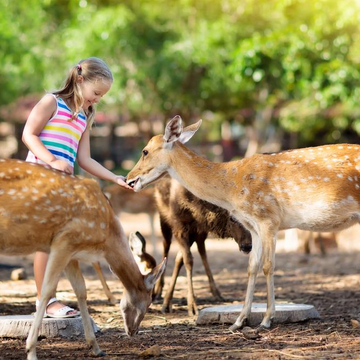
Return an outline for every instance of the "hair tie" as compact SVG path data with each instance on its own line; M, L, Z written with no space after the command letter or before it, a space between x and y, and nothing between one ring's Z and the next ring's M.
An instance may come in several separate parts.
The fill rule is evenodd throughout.
M77 71L78 75L81 75L82 73L82 69L81 64L77 64Z

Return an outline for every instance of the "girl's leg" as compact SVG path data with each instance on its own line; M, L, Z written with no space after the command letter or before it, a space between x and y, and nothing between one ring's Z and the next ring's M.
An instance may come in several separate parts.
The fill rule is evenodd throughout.
M37 299L40 300L42 287L44 276L49 254L42 252L36 252L34 256L34 275L37 293ZM46 310L47 313L52 314L58 310L64 307L65 305L57 301L49 305ZM77 314L79 311L74 310L67 312L67 315L73 314ZM52 294L52 297L55 297L55 294Z

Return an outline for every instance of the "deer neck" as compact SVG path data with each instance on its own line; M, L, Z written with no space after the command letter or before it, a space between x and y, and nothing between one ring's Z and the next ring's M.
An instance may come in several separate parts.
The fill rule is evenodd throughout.
M200 156L182 144L178 142L174 144L171 154L171 165L168 171L171 176L177 180L188 190L201 199L202 199L231 211L232 210L231 201L231 192L227 185L234 181L229 174L228 178L228 163L214 163Z

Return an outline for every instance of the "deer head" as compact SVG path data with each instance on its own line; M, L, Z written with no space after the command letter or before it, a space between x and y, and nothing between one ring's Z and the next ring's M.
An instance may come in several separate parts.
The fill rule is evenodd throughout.
M191 138L200 127L202 120L200 120L196 123L183 128L181 117L177 115L171 120L167 124L164 135L158 135L153 137L142 151L142 155L138 162L127 177L128 184L133 187L136 192L140 191L145 187L155 182L167 173L172 160L169 152L177 141L184 143L191 139Z

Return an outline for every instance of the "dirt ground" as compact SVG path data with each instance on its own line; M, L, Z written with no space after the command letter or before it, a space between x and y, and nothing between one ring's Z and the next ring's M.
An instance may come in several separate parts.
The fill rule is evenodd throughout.
M161 314L161 303L153 303L142 323L140 333L131 339L124 335L123 324L118 305L114 306L109 305L94 271L89 263L82 266L88 289L88 303L90 314L101 331L96 334L99 345L107 354L107 359L143 359L141 353L155 345L160 349L159 359L296 359L360 359L360 277L360 251L333 250L324 258L318 253L307 256L300 252L290 252L278 251L276 258L275 287L277 300L314 305L322 319L290 324L275 324L270 330L261 332L258 338L250 339L242 332L233 334L228 331L229 325L196 326L194 318L187 316L185 271L181 272L174 296L172 314ZM194 284L199 309L220 304L235 304L244 301L247 279L247 255L238 252L237 245L230 240L207 239L208 254L215 279L226 302L221 303L214 301L209 290L207 281L197 250L193 249L195 267L194 272ZM0 257L0 316L8 315L29 314L34 311L35 291L32 269L32 257ZM37 350L39 359L89 359L94 358L89 351L83 338L61 339L40 339ZM14 339L2 338L0 342L0 359L9 360L25 359L25 339ZM135 229L142 231L147 235L147 217L134 217L129 215L121 219L127 233ZM57 297L76 308L76 299L67 280L63 278L59 283ZM120 301L122 293L122 285L110 272L104 262L103 269L111 289ZM266 302L265 277L260 275L257 281L254 302ZM29 276L28 280L16 281L9 280L11 271L18 267L25 267ZM166 273L166 286L169 281L177 246L174 242ZM159 235L158 243L160 249L161 243Z

